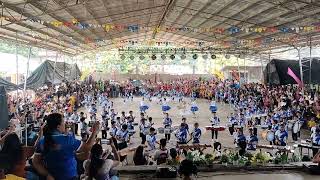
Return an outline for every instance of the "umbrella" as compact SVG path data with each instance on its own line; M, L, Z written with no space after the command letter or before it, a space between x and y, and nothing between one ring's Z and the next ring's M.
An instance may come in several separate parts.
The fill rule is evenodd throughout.
M9 117L8 111L7 98L5 88L4 86L0 86L0 130L3 129L7 128L8 127Z

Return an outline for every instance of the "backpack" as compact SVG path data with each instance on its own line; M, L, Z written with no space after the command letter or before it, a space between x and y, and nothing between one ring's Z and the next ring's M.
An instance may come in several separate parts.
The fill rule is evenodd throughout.
M167 162L168 156L168 151L166 150L167 151L162 151L157 159L157 165L159 165Z

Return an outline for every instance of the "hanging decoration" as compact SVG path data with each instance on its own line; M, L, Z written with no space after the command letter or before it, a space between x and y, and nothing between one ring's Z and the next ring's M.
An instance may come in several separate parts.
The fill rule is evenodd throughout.
M186 59L186 55L184 54L182 54L181 57L182 60Z
M131 60L134 60L135 57L132 55L130 57Z
M125 59L125 55L122 54L120 57L121 60L124 60Z
M175 55L172 54L170 57L171 60L174 60L175 59Z
M230 59L231 56L228 54L226 54L225 57L226 59Z
M141 60L143 60L145 57L142 55L140 55L139 58Z
M246 33L274 33L278 32L283 33L299 33L316 31L320 31L320 23L314 23L306 25L296 26L298 25L284 26L277 26L265 27L261 26L247 27L242 27L232 26L226 29L223 28L207 27L194 28L182 26L183 27L154 27L142 26L138 24L113 24L109 23L103 24L91 23L87 23L76 20L78 19L73 19L69 21L43 21L37 17L33 17L23 18L19 16L18 17L8 16L0 16L1 19L6 20L11 22L22 21L29 21L35 23L46 24L50 24L55 27L59 27L63 26L68 27L74 27L80 29L99 28L103 28L106 32L115 31L128 31L134 33L142 31L147 32L147 31L160 32L168 32L172 33L179 32L196 32L201 33L220 34L229 33L227 34ZM201 46L201 41L198 45Z
M202 57L202 58L206 60L208 57L208 55L207 54L203 54Z
M163 53L163 55L161 55L161 57L164 61L166 58L166 57Z
M212 54L211 57L211 59L216 59L216 55L214 54Z
M156 60L157 57L154 53L151 57L152 60Z
M192 57L194 58L192 59L197 59L198 57L197 53L196 55L195 53Z

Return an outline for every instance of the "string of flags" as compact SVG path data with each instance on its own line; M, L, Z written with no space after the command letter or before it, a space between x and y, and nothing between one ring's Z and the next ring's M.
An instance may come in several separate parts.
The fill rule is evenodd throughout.
M294 26L272 27L241 27L233 26L227 29L223 28L205 27L196 28L186 27L153 27L143 26L136 24L131 24L127 25L121 24L113 24L109 23L103 24L96 24L81 22L76 19L72 19L71 21L42 21L36 17L32 17L24 19L14 17L4 16L0 16L0 20L8 20L13 22L22 20L29 21L35 23L39 23L44 25L49 24L55 27L59 27L63 26L68 27L74 27L79 29L83 29L102 28L107 32L114 31L121 31L138 32L142 31L165 32L172 32L172 33L180 31L185 32L192 32L207 33L220 34L229 33L227 34L246 33L273 33L277 32L288 33L296 33L305 32L320 31L320 23L316 23L304 26Z
M226 47L224 48L233 47L252 47L264 45L268 45L275 42L292 43L296 42L300 36L296 35L292 35L290 36L278 37L274 37L258 38L247 40L236 40L226 41L220 40L208 42L200 41L186 41L182 42L151 40L145 40L141 41L137 40L110 40L96 39L92 39L86 38L86 43L96 47L105 46L103 45L110 44L114 45L117 47L140 46L154 46L179 47L183 46L190 47L210 47L208 46L217 47Z

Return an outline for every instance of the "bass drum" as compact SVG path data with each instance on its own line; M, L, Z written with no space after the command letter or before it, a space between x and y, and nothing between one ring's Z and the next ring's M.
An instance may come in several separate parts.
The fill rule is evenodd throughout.
M266 139L267 141L272 142L275 138L275 133L272 131L268 131Z

